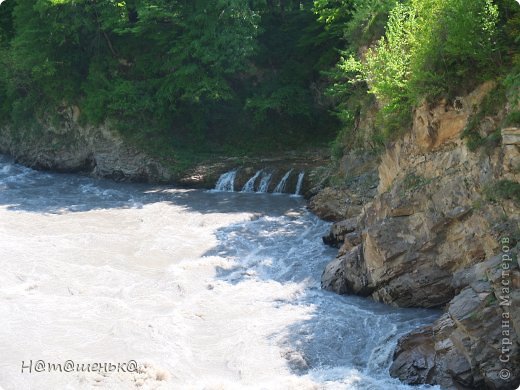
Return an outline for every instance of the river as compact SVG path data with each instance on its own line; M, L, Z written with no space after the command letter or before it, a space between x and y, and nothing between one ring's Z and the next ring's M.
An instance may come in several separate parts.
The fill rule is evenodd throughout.
M340 296L320 290L320 276L325 264L334 257L336 251L323 245L321 239L330 226L308 212L303 199L286 195L224 193L139 184L122 184L75 175L37 172L0 156L0 388L11 389L257 389L412 389L387 375L397 337L418 326L433 322L439 313L425 310L396 309L357 297ZM100 372L93 363L106 367L135 360L139 370L124 370Z

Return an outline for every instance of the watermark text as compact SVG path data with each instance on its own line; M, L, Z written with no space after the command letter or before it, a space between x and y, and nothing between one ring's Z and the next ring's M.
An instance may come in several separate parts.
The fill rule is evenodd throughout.
M110 362L78 363L72 360L68 360L61 362L48 362L44 360L30 360L21 362L21 373L23 374L27 373L31 374L33 373L56 372L62 373L83 372L100 372L104 373L119 372L140 372L140 368L135 360L130 360L126 362L122 362L118 363Z

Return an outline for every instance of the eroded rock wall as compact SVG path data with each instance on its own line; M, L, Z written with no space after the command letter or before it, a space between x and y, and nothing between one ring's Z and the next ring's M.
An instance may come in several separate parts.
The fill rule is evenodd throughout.
M388 304L403 307L446 307L446 314L429 329L419 331L402 340L396 354L392 374L409 383L441 384L444 388L513 389L520 384L520 371L510 368L511 377L506 380L500 377L500 369L506 367L500 362L499 333L503 310L496 273L496 255L501 252L501 239L509 239L513 248L519 238L519 209L514 200L504 199L490 202L486 194L501 180L520 181L520 139L517 128L502 129L502 144L487 152L469 150L461 136L470 118L486 95L493 92L493 83L485 83L473 92L450 103L444 101L433 107L424 104L416 109L412 130L386 150L379 165L379 181L378 192L373 201L366 203L356 219L356 231L343 234L343 242L338 255L327 267L322 278L322 287L338 292L363 295ZM514 346L511 351L511 367L519 367L517 319L512 319L509 338ZM506 107L495 117L485 118L479 126L479 132L489 133L507 112ZM511 283L518 286L517 250L512 248ZM518 296L513 294L510 303L519 311ZM350 239L354 232L361 238L357 241Z
M56 126L44 124L30 130L24 129L4 127L0 129L0 153L5 153L14 157L17 162L37 169L52 170L62 172L77 172L88 173L98 177L103 177L119 180L158 182L168 182L173 180L176 176L172 170L150 156L125 142L122 137L105 125L93 127L79 125L72 109L70 118L66 118L62 123Z
M406 335L399 342L390 371L391 375L399 378L409 384L427 383L440 385L444 389L516 389L520 381L520 354L518 340L520 329L520 271L512 253L518 254L518 248L511 248L507 239L501 245L503 253L475 266L461 270L454 275L452 284L458 293L450 302L444 314L431 326Z

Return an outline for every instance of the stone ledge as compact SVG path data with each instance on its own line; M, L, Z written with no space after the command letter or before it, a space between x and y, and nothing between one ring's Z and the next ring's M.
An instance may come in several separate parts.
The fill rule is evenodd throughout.
M520 145L520 128L514 127L508 127L510 128L505 128L501 130L502 140L502 144L505 145Z

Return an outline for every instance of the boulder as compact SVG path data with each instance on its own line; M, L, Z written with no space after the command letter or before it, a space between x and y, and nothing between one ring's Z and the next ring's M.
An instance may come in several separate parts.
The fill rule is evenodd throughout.
M346 235L355 231L357 226L357 218L350 218L333 224L330 229L329 234L323 237L323 242L328 245L339 248L345 240Z
M450 302L444 315L430 327L412 332L400 339L394 355L394 361L390 369L390 374L410 384L424 384L439 385L444 389L516 389L520 384L520 341L519 336L520 317L515 309L520 303L520 294L516 293L520 285L520 274L518 263L498 261L496 257L484 263L477 264L464 272L460 272L454 280L457 286L466 285Z
M367 296L371 293L373 289L370 284L368 274L363 266L363 250L361 245L355 247L343 255L336 258L327 265L322 275L321 282L321 288L341 294L355 294L363 296Z
M423 384L431 384L435 365L435 352L432 326L419 329L403 337L399 341L394 353L393 362L390 371L391 376L398 378L402 381L410 385Z

